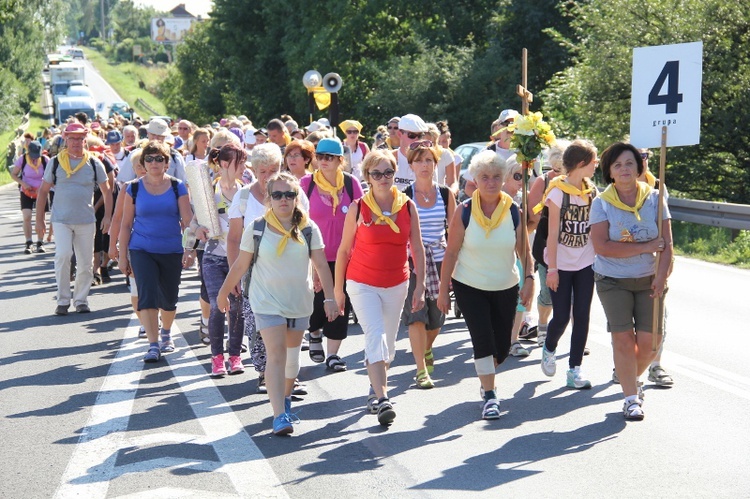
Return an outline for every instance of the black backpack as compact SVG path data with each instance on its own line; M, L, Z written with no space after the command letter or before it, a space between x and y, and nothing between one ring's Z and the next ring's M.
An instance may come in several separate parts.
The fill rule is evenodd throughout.
M346 172L342 172L344 176L344 187L350 199L350 200L354 201L353 188L353 179L352 175ZM309 199L314 188L316 184L313 175L309 184L306 194Z
M445 218L446 227L447 229L448 211L448 199L452 194L450 190L447 186L443 185L438 185L439 192L444 204L445 214ZM403 192L411 199L414 200L414 195L413 184L411 184L405 188Z
M21 168L18 176L19 180L22 180L25 166L29 163L26 162L26 154L22 155L22 159ZM42 155L40 157L42 161L42 167L43 171L45 170L47 165L49 161L46 157Z
M463 208L461 218L465 230L467 228L471 218L472 199L470 198L462 202ZM510 212L513 220L514 229L518 229L517 228L520 222L520 211L518 206L514 201L510 208Z
M59 165L59 161L56 155L52 160L52 169L53 185L56 184L57 176L57 172ZM89 159L89 163L93 170L94 174L95 191L98 187L96 165L94 161L95 157L92 155Z

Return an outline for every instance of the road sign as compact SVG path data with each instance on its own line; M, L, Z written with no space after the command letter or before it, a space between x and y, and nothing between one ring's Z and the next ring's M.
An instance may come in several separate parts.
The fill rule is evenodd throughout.
M702 41L682 44L635 48L633 52L633 63L630 130L631 142L638 148L661 146L661 126L668 126L667 147L699 144L700 133L702 62Z

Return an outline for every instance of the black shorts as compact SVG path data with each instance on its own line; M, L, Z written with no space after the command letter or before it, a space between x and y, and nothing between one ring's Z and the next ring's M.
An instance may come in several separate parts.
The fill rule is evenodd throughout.
M25 195L23 191L19 191L21 208L22 210L27 209L34 209L36 205L36 198L31 198ZM51 206L53 193L51 191L48 196L48 200L47 205L45 208L45 213L50 211L49 207Z
M328 321L325 313L324 304L324 291L315 293L314 302L314 309L309 321L309 331L315 331L321 329L326 337L333 340L342 340L346 338L348 333L348 325L351 308L351 303L348 294L346 296L345 309L344 314L339 316L332 322ZM335 276L335 262L328 262L332 276Z
M138 310L149 309L161 309L167 311L175 311L178 298L182 267L182 253L166 254L159 254L138 250L130 250L130 258L134 273L137 277L136 282L138 293Z

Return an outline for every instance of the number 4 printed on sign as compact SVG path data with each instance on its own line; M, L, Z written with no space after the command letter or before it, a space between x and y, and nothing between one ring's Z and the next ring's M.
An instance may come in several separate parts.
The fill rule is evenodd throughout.
M679 92L679 61L668 61L664 66L662 70L648 95L648 105L666 105L666 114L676 114L678 111L678 104L683 101L683 94ZM666 80L667 84L667 94L660 93L664 86Z

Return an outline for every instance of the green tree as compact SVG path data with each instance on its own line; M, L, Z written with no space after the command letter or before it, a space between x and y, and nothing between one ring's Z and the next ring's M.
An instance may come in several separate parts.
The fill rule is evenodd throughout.
M673 190L698 199L723 200L740 203L750 203L750 150L745 132L750 123L746 110L750 104L750 62L746 48L750 31L750 6L718 0L644 0L636 4L622 0L594 0L577 6L573 23L575 37L560 40L574 47L574 64L556 76L543 94L546 100L546 111L552 116L559 131L568 136L587 136L603 148L615 141L626 139L629 132L629 119L632 67L632 51L634 47L670 44L702 40L704 49L702 103L701 144L696 146L669 149L666 183Z

